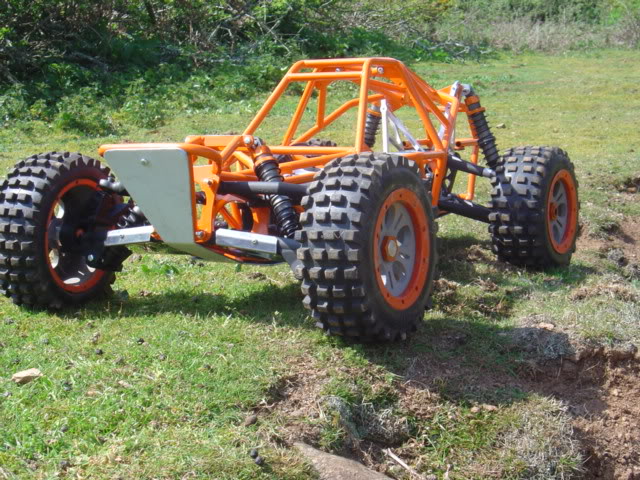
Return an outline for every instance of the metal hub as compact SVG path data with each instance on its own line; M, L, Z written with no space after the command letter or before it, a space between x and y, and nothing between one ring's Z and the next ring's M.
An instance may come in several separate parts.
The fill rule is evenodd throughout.
M555 184L551 193L551 197L548 210L549 224L550 228L549 229L554 241L558 244L562 242L568 227L569 208L568 207L568 193L565 184L561 181L557 181Z
M404 293L411 280L416 259L416 234L411 216L407 208L401 202L395 202L386 210L379 234L379 239L378 247L382 256L379 268L379 274L387 290L394 296L399 296Z
M383 238L382 247L382 255L385 261L394 261L398 253L399 249L399 245L396 238L391 236L387 236Z

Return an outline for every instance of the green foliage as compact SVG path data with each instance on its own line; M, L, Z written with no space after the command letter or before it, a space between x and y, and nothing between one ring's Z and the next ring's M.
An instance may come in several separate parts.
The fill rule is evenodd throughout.
M114 126L107 107L104 103L100 102L100 98L94 88L86 87L81 89L77 94L67 96L62 99L58 106L58 112L54 121L54 125L62 130L71 131L93 136L100 135L107 135L117 132Z
M575 21L597 23L604 17L608 8L606 3L599 0L499 0L495 1L485 0L457 0L455 7L462 11L484 10L497 18L504 17L508 18L521 17L527 17L540 22L550 21L568 18Z
M640 45L640 0L406 0L398 3L385 0L187 0L107 0L99 3L89 0L6 0L0 7L0 126L11 122L38 120L51 123L60 130L89 135L123 134L127 125L151 129L160 128L171 115L218 110L233 101L238 106L273 86L291 62L303 57L392 56L407 62L426 60L444 61L486 58L495 48L522 49L574 49L613 44Z
M142 264L140 267L141 272L147 275L151 275L151 276L160 274L172 277L176 275L180 274L180 270L178 266L171 262L163 261L158 262L154 261L154 262L147 264Z

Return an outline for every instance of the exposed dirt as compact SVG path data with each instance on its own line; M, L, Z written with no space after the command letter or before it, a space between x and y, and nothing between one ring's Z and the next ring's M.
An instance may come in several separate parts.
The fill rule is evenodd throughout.
M625 218L614 231L604 238L598 235L594 235L589 232L583 232L578 240L577 251L596 250L603 256L607 256L621 267L631 264L640 264L640 222L632 218ZM620 252L618 253L611 255L611 252Z
M569 358L562 358L531 371L522 387L559 398L569 406L576 434L581 443L586 461L584 478L623 479L640 479L640 458L638 450L640 443L640 393L639 362L634 358L635 348L628 346L616 349L586 348Z
M624 301L632 302L637 300L637 296L632 289L624 285L613 283L615 284L587 286L581 287L573 291L570 296L571 300L583 300L595 296L606 296Z
M556 385L554 394L566 397L574 410L576 432L582 443L587 459L586 464L587 474L584 478L611 478L629 480L640 478L640 405L638 401L640 397L639 363L630 361L604 366L600 360L585 363L578 368L576 380L565 385ZM579 385L580 389L575 389L579 381L586 386ZM590 395L588 390L593 390L596 395Z
M277 432L266 432L270 440L282 445L289 446L298 441L316 445L321 428L313 421L320 418L323 413L319 403L322 390L329 380L329 376L325 370L317 366L315 360L308 355L297 359L290 372L286 377L281 378L277 384L272 386L269 397L257 408L258 416L274 415L282 422Z
M445 386L450 397L500 404L499 399L492 398L492 392L515 388L523 391L552 396L568 405L576 432L586 459L584 478L621 479L640 479L640 366L635 347L630 345L613 349L583 346L572 352L554 359L525 361L519 367L516 377L482 366L468 367L460 365L456 360L438 361L427 355L417 356L406 373L406 378L414 384L426 387ZM563 334L540 327L538 336L529 344L536 358L553 357L553 352L560 353L568 342ZM408 390L412 397L418 396L418 402L402 399L415 414L425 409L428 416L431 402L424 402L424 393ZM463 341L454 334L442 336L442 347L450 347ZM532 339L531 335L523 335L523 339Z
M612 263L619 267L622 275L628 279L635 280L640 280L640 224L631 218L625 218L622 222L605 237L584 232L578 241L578 252L596 251L601 257L606 258Z
M508 404L510 400L495 397L495 392L518 390L557 398L567 405L585 462L584 479L640 479L640 356L633 344L611 349L570 343L567 336L549 324L533 319L532 326L513 330L510 345L524 354L525 360L515 366L516 375L483 364L465 365L455 358L442 360L429 353L406 351L412 359L395 386L400 409L417 418L428 420L437 413L443 399L476 403L479 409L495 409ZM282 422L278 429L263 432L269 440L289 447L299 440L318 446L321 438L321 420L326 420L327 412L322 393L330 377L311 357L302 357L292 368L292 373L274 386L271 397L258 408L258 416L268 415ZM384 453L389 444L373 440L351 438L340 453L353 458L378 471L393 475L392 464ZM435 337L433 345L438 349L453 349L464 344L468 339L458 332L450 331ZM411 440L395 447L406 462L411 463L413 448ZM370 379L375 390L376 372L371 371ZM346 369L344 375L357 374Z
M635 174L625 178L621 181L615 184L614 186L619 192L633 194L637 193L640 189L640 174Z
M408 428L404 418L385 417L388 411L376 412L371 409L371 405L366 404L358 411L341 412L340 398L324 396L323 392L330 379L329 374L311 356L304 356L291 365L290 374L273 386L270 397L256 409L258 417L268 415L279 423L277 431L271 429L261 431L262 435L270 442L291 448L297 442L304 442L318 447L322 442L322 430L327 422L345 430L347 434L344 445L337 453L343 456L352 458L372 469L386 474L393 465L384 452L384 448L400 445L408 436ZM338 367L339 373L352 378L366 376L373 393L387 389L389 385L381 380L382 376L376 368L354 369ZM414 403L410 399L415 393L408 389L403 389L400 393L400 401ZM417 393L423 399L430 396L429 392ZM420 401L421 409L428 408L426 403Z

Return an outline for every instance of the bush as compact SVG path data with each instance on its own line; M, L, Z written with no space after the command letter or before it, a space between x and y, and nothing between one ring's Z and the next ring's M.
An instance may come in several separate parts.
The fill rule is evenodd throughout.
M444 61L481 58L496 49L553 51L611 46L634 48L640 46L640 0L406 0L397 3L386 0L164 0L52 0L33 2L5 0L0 8L0 123L18 120L54 121L59 128L94 135L116 132L123 123L151 129L162 125L171 110L203 111L223 101L239 101L271 88L291 62L303 57L392 56L408 62L429 59Z
M82 89L76 94L67 96L62 100L58 106L58 112L54 121L54 126L63 130L70 131L95 136L101 136L116 133L116 129L111 118L108 106L101 102L98 93L93 89L88 87Z

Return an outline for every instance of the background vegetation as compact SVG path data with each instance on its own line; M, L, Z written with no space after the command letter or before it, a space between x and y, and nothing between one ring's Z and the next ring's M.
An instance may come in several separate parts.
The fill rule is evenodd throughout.
M457 79L474 85L489 113L500 149L522 144L560 145L572 156L580 184L582 236L570 267L535 273L503 265L492 255L485 224L450 215L439 221L440 278L422 328L409 342L391 345L356 345L322 335L302 307L298 284L285 264L271 268L207 264L182 256L134 255L123 267L110 298L63 312L33 312L0 300L0 479L123 478L316 479L290 442L301 439L328 451L349 455L399 480L411 477L383 453L389 447L426 478L473 479L590 478L633 478L638 474L638 363L630 360L640 339L639 154L636 113L628 104L638 90L640 0L403 0L228 0L6 0L0 3L0 167L5 169L35 152L70 150L95 155L98 144L125 140L174 141L187 135L242 130L289 63L302 56L381 55L400 57L438 89ZM9 380L14 372L36 367L44 377L22 387ZM278 132L297 98L288 96L264 136ZM257 447L266 462L258 467L247 452ZM346 143L352 132L343 127L332 140ZM488 198L487 182L479 182L479 202Z
M476 85L491 120L500 149L522 144L560 145L571 154L580 183L582 236L571 266L543 272L524 271L495 261L485 224L450 215L439 220L438 246L440 274L432 308L411 341L389 345L359 345L324 336L302 307L300 290L287 265L259 267L206 263L183 256L135 255L126 262L110 298L61 312L32 312L0 299L0 479L139 479L304 480L316 478L290 443L302 439L327 451L353 456L399 480L411 478L382 452L389 447L427 479L573 479L585 470L599 478L625 478L627 470L638 466L638 362L620 379L620 372L579 351L609 352L609 358L624 358L625 350L640 341L640 205L636 185L640 186L640 149L635 110L628 108L630 92L637 88L640 52L607 50L559 56L527 54L467 63L415 62L413 69L440 89L456 78ZM237 131L246 126L266 92L244 103L225 102L219 111L188 114L181 109L155 130L127 125L129 140L169 142L192 134ZM70 150L94 155L98 144L116 140L56 130L43 122L24 122L22 129L0 128L0 167L5 168L35 152ZM291 95L265 132L265 138L280 130L297 99ZM44 377L22 387L10 381L12 373L38 367ZM257 447L266 463L260 468L247 453ZM479 202L488 199L488 181L479 181ZM346 143L353 133L344 127L334 141ZM405 122L411 131L418 130L416 119ZM384 435L370 429L382 425Z
M563 51L605 47L636 48L640 41L640 0L406 0L400 3L377 0L44 0L8 0L0 3L0 125L26 121L42 121L62 130L91 135L126 134L129 126L157 128L175 111L198 112L217 111L222 103L237 102L272 86L284 68L297 58L370 55L396 56L406 61L430 60L479 59L503 50Z

